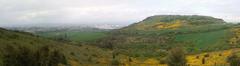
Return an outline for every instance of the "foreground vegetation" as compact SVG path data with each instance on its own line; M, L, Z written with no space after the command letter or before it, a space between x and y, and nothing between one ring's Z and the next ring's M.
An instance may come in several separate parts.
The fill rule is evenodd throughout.
M94 66L98 66L102 64L105 65L110 62L111 58L111 54L108 50L104 50L100 48L92 46L79 44L76 45L74 44L62 42L58 42L53 40L51 40L37 36L34 35L30 33L16 31L12 31L3 29L0 29L0 66L19 66L17 65L24 66L31 66L36 64L42 66L58 66L59 64L65 66L84 66L89 65ZM26 64L28 65L23 65ZM43 64L45 65L40 65Z
M64 55L60 51L56 50L50 50L50 47L47 46L39 49L40 50L34 51L33 51L26 47L20 47L17 49L13 48L15 47L13 46L8 45L8 46L5 47L7 48L3 48L6 50L3 54L2 60L3 58L3 64L0 66L60 66L67 65L67 61Z

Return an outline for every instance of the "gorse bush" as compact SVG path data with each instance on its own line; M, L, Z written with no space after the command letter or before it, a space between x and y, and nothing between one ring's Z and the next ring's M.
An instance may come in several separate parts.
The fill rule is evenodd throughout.
M49 46L46 46L36 51L35 52L31 50L28 48L24 47L20 47L16 48L12 46L8 45L8 47L7 45L5 49L6 51L5 53L4 51L3 58L3 66L58 66L60 64L66 64L66 60L64 55L57 50L51 50L50 51Z
M111 63L112 66L119 66L120 64L120 63L117 59L113 59Z
M240 58L237 53L231 53L233 54L229 56L227 60L229 62L230 66L239 66L240 64Z
M25 62L28 61L32 61L32 59L28 59L32 57L29 56L30 52L28 49L22 48L20 49L23 51L19 52L20 50L19 51L12 46L8 45L7 45L5 49L6 51L3 55L3 66L19 66L17 65L22 66L28 66L32 65Z
M186 66L186 62L187 62L185 58L186 58L185 55L185 51L181 48L178 47L176 48L171 49L169 54L167 58L167 62L168 66Z

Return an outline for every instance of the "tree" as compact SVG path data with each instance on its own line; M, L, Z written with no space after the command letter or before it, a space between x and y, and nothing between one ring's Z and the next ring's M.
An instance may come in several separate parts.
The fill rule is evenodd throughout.
M185 58L185 52L182 48L178 47L176 48L174 48L169 51L169 54L167 58L167 62L168 66L186 66L186 62L187 62Z

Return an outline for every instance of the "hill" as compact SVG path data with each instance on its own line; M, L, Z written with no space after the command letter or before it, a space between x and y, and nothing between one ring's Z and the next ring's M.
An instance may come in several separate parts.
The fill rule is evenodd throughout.
M54 63L58 61L55 60L61 60L61 58L57 58L58 56L61 57L61 52L65 59L65 65L78 66L84 65L83 66L89 65L93 66L102 65L110 64L109 63L111 59L111 52L102 49L97 47L87 45L79 44L75 45L75 44L68 43L58 42L37 36L34 35L30 33L17 31L12 31L0 28L0 66L5 66L4 63L15 64L17 64L17 62L18 60L21 62L18 62L19 63L24 63L24 61L25 61L29 62L26 64L30 64L32 63L28 60L33 60L35 61L37 57L33 57L29 58L31 56L36 56L44 58L53 58L54 60L54 57L48 57L47 55L51 56L51 52L55 53L55 58ZM36 52L42 52L38 55L33 54ZM14 62L10 62L11 59L12 60L16 61L16 63ZM45 56L41 56L41 54L46 54ZM19 56L19 58L23 58L25 59L18 59ZM57 51L57 55L56 57L56 53ZM49 60L45 60L43 61L47 61ZM10 60L9 61L5 61L8 60ZM49 49L50 51L47 50ZM24 65L27 66L29 65Z
M224 20L208 16L204 16L192 15L189 16L185 15L186 16L182 15L155 15L157 16L152 16L145 19L144 20L137 23L131 25L123 29L130 30L156 30L169 29L182 28L192 26L198 26L212 24L220 24L227 23Z
M74 42L80 43L81 42L90 42L98 39L102 39L101 38L106 36L109 31L111 31L111 29L103 29L92 27L88 26L90 27L83 25L85 26L67 26L62 25L60 26L50 26L34 27L17 27L19 26L15 27L4 27L10 30L14 30L28 32L32 33L39 36L44 37L55 40L61 41Z
M120 54L124 54L131 57L142 58L147 58L151 57L156 58L162 59L161 58L165 57L169 49L173 47L184 47L185 50L187 50L188 54L192 54L204 52L217 51L221 50L230 49L232 45L232 41L233 42L237 43L238 39L236 38L235 37L238 29L239 29L238 25L229 23L227 23L221 19L216 18L207 16L189 15L191 16L185 15L186 16L176 15L158 15L156 16L152 16L145 19L144 20L121 29L113 31L110 36L109 36L104 39L98 41L97 43L101 43L100 45L98 44L98 46L102 47L109 48L122 51L120 53Z
M102 38L106 36L108 35L106 34L110 31L103 31L105 30L99 31L101 30L97 31L83 31L67 30L63 30L61 31L48 31L38 32L34 33L34 34L44 37L51 39L57 40L58 41L62 41L64 40L70 42L75 42L79 43L84 42L89 42L97 40Z

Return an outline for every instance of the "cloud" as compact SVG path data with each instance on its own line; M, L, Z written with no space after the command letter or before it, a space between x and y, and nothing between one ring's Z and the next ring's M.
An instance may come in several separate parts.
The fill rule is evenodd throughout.
M155 15L168 14L199 15L205 15L212 16L225 19L227 21L240 21L239 16L240 18L240 10L238 7L239 0L183 0L0 0L0 15L1 13L0 20L0 26L9 25L32 24L43 24L41 23L50 24L58 23L71 24L130 24L134 22L137 22L149 16Z

